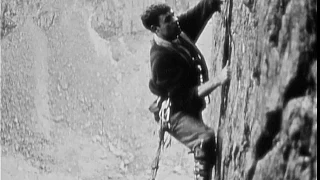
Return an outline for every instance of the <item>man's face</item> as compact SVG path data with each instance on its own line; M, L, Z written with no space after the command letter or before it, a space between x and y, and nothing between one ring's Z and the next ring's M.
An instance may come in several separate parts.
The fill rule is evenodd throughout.
M168 13L160 15L159 18L159 26L158 26L156 31L157 35L165 39L170 41L176 39L177 37L181 32L177 17L175 16L173 11L172 10L168 12Z

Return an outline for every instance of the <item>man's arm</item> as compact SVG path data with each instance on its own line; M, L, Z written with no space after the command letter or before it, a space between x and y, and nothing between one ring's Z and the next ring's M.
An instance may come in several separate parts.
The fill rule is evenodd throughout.
M198 87L197 92L199 97L204 97L208 95L218 87L226 82L230 79L231 73L230 69L230 65L228 62L227 64L222 70L220 74L216 77L199 86Z
M182 14L178 17L180 26L182 30L183 31L187 34L190 39L195 43L199 37L204 28L208 21L211 17L213 13L220 10L220 5L221 1L219 0L201 0L196 6L186 12L186 13Z
M203 84L198 87L198 96L200 97L204 97L208 95L218 87L221 85L220 79L219 81L217 78L213 78L215 79L210 80Z

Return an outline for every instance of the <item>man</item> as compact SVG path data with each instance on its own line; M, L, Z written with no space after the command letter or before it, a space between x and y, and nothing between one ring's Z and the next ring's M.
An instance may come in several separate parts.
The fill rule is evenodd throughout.
M194 153L195 165L194 171L196 180L211 180L212 172L216 157L215 148L215 138L213 130L204 124L201 113L205 106L205 98L215 89L230 79L230 71L229 65L223 69L219 75L209 80L207 67L203 56L195 44L202 31L214 12L219 11L220 7L220 1L216 0L202 0L193 8L178 17L175 16L171 8L165 4L155 4L148 7L141 17L143 25L154 34L154 38L150 53L152 76L149 83L149 87L152 93L160 97L151 107L151 111L155 113L156 120L159 120L159 105L163 101L170 99L171 104L169 122L170 125L167 132L190 149Z

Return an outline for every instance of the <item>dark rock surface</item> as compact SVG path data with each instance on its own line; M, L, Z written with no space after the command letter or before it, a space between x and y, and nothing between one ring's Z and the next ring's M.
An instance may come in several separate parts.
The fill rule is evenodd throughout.
M207 117L212 124L219 132L222 141L220 179L242 179L246 178L255 180L266 179L316 179L317 175L316 167L318 155L314 152L317 148L317 107L316 46L316 1L284 1L278 0L258 1L226 1L223 6L222 13L215 16L217 23L213 31L213 61L214 67L213 74L219 71L225 62L230 59L233 73L231 83L217 91L212 96L211 112Z

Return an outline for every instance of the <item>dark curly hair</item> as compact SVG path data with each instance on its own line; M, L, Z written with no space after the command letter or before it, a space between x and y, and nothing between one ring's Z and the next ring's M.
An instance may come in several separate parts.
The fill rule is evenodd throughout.
M164 3L160 3L158 4L154 4L148 7L145 11L141 16L142 23L146 29L152 31L151 28L152 25L159 25L159 16L163 14L165 14L171 10L171 7L168 5Z

